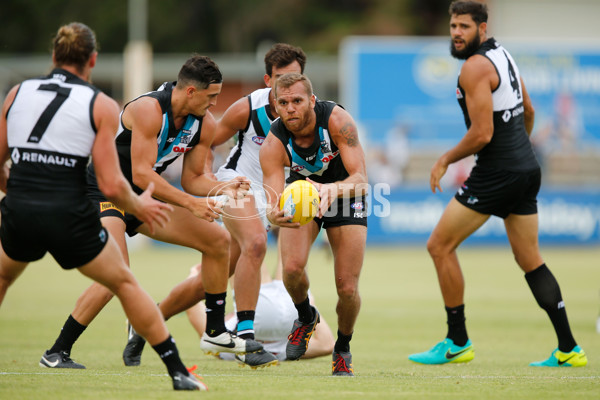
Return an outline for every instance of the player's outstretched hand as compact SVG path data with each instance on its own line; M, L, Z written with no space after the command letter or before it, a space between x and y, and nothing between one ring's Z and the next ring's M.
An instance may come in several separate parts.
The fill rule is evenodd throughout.
M137 218L148 226L151 233L154 233L156 224L157 225L164 228L170 219L168 213L173 211L173 207L166 203L157 200L152 197L152 194L154 190L154 183L151 182L143 193L138 196L138 203L135 215Z

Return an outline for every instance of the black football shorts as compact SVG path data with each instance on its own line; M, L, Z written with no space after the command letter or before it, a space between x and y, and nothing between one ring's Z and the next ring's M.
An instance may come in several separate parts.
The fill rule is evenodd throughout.
M319 229L347 225L358 225L367 226L367 204L364 197L359 197L355 198L337 198L332 204L327 212L320 218L315 218L314 221L318 224Z
M85 198L76 203L65 204L61 207L44 208L25 205L13 204L5 197L0 204L1 215L0 238L5 253L13 260L24 262L29 262L41 259L48 251L63 269L72 269L82 266L91 261L102 251L108 240L108 231L101 225L98 214L90 202Z
M126 233L131 237L137 234L136 229L144 223L138 219L133 215L126 212L115 205L107 199L98 187L96 179L94 175L87 173L87 195L91 202L96 206L101 218L110 216L122 219L126 225Z
M537 196L541 183L541 169L523 172L514 172L485 167L481 167L476 165L471 172L470 176L458 190L455 197L462 205L483 214L494 215L505 219L509 214L528 215L537 213Z

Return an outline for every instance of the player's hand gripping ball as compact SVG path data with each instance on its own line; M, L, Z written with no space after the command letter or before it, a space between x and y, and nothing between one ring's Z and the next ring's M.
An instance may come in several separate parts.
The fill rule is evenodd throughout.
M297 180L287 186L283 192L280 199L280 208L286 216L291 216L290 222L299 222L302 226L311 221L317 214L319 207L320 199L318 191L313 184L305 180Z

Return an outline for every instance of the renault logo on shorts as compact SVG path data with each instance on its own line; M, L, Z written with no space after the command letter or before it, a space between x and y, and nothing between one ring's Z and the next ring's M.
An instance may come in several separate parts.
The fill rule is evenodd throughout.
M18 164L20 159L20 154L17 148L15 148L12 153L11 156L13 163Z

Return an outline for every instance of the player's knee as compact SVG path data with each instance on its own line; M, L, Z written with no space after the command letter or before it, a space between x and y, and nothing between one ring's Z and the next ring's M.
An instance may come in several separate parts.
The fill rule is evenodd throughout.
M452 250L451 248L440 241L434 236L430 236L427 242L427 250L432 258L436 258L443 257L449 254Z
M439 247L436 240L432 237L429 237L429 238L426 245L427 251L429 252L430 256L435 257L439 252Z
M229 249L231 241L231 237L228 231L224 229L220 229L217 231L215 231L211 238L209 243L204 243L204 246L200 247L203 254L218 258L225 257L229 256Z
M298 281L303 276L304 272L304 264L299 261L301 260L293 260L293 259L286 262L283 267L284 275L285 279L289 281Z
M338 296L339 299L344 300L352 300L359 297L358 288L356 283L348 281L349 282L345 282L337 283L336 287Z
M242 249L242 254L255 259L262 261L266 253L267 247L267 236L264 234L256 234L252 235L246 240Z
M117 296L120 300L121 299L128 294L135 292L139 286L134 279L129 279L126 278L117 280L106 285L110 292L104 293L104 299L107 303L111 299L113 294Z

